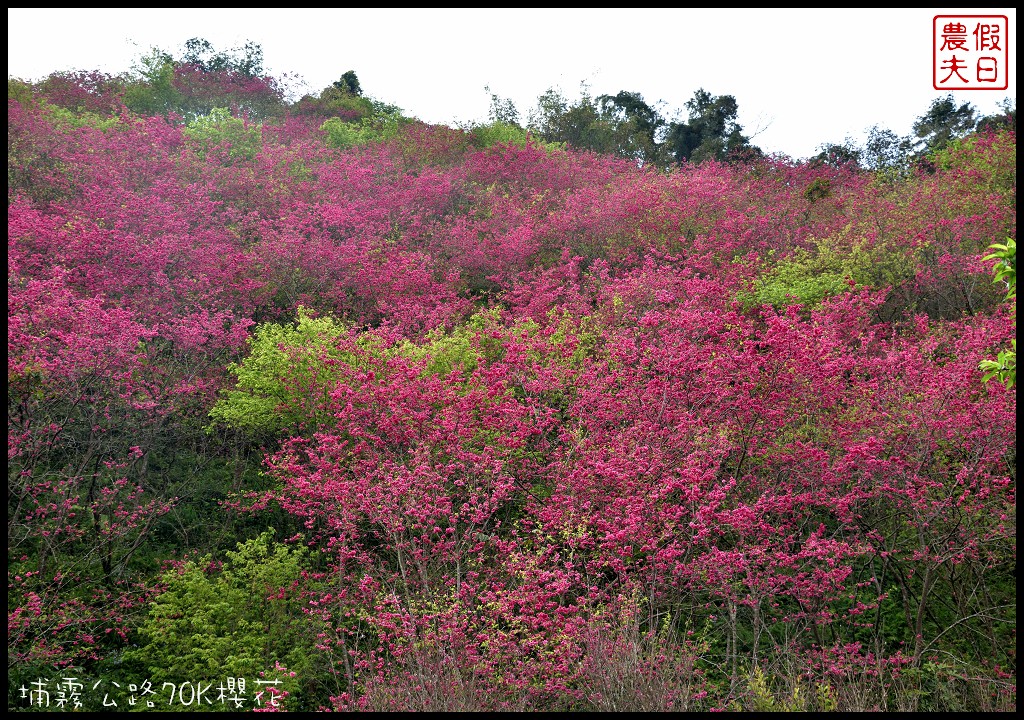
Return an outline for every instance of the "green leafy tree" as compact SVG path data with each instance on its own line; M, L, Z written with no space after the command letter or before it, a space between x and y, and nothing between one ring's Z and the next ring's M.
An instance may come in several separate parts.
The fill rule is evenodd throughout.
M1008 129L1015 132L1016 126L1016 108L1015 99L1011 98L1005 98L999 104L1001 111L988 116L983 117L978 123L977 130L982 131L997 131L1003 129Z
M343 74L341 78L322 90L318 96L306 95L293 105L292 110L298 114L334 118L344 122L357 124L367 122L372 126L379 126L394 121L408 121L402 115L401 108L364 94L355 72L350 70ZM353 142L341 145L346 146L361 143Z
M369 100L361 96L354 95L345 88L341 88L334 84L324 89L314 101L320 108L322 113L336 116L348 121L357 121L370 116L372 112L372 106Z
M258 537L238 545L223 564L214 562L211 556L187 562L163 575L166 590L151 603L149 615L139 630L140 646L125 653L124 662L137 668L159 688L164 682L211 682L229 677L246 678L252 684L261 674L283 680L282 689L292 696L284 705L302 706L303 688L311 691L327 679L326 664L315 649L319 620L304 611L306 604L298 590L307 551L304 547L273 542L273 531L267 531ZM231 710L230 703L215 707Z
M314 317L306 308L300 308L297 321L291 324L267 323L259 326L250 340L250 353L241 363L229 366L229 372L236 377L236 387L225 392L209 414L215 424L263 435L317 428L335 418L330 412L330 393L355 369L365 369L383 359L396 355L424 362L426 373L445 374L457 366L470 373L476 366L477 356L472 349L473 338L496 325L499 310L480 311L449 333L439 330L432 331L423 343L414 344L410 340L388 349L373 333L363 333L353 338L345 325L333 317ZM485 338L481 344L494 351L493 343Z
M901 137L894 132L882 126L876 125L869 130L868 137L861 156L864 166L868 169L876 172L881 177L888 180L894 180L905 177L910 170L914 143L911 137Z
M976 128L975 108L967 101L957 106L952 93L942 98L935 99L926 113L918 118L913 126L918 142L920 154L928 154L944 148L955 139L964 137Z
M196 37L184 42L184 52L176 63L193 65L208 73L226 71L232 72L248 78L262 77L265 73L264 66L264 55L261 45L253 41L248 41L241 47L232 48L231 50L218 52L208 40Z
M551 151L564 147L557 143L545 143L520 125L519 111L512 100L501 97L485 86L485 90L490 93L491 103L488 114L489 123L474 125L469 128L475 146L486 148L498 145L512 145L523 147L531 143Z
M174 85L174 60L170 55L154 47L150 53L140 58L133 69L135 76L133 81L129 83L125 91L124 101L127 107L137 113L150 115L167 114L181 107L184 103L184 97Z
M349 70L344 73L339 80L333 83L333 87L346 92L354 96L358 96L362 95L361 86L355 71Z
M397 136L401 128L409 123L408 119L386 108L379 114L373 112L357 121L346 121L339 117L328 118L319 128L326 133L329 146L343 149L375 142L389 140Z
M564 150L564 143L546 143L540 140L518 125L497 121L493 121L487 124L471 127L471 134L474 145L483 148L504 145L512 145L520 147L531 145L545 149L548 153Z
M485 86L485 91L489 93L491 98L491 102L488 115L488 119L493 123L502 123L508 125L512 125L519 126L520 120L520 114L513 101L507 98L503 98L492 92L489 86Z
M1005 244L994 244L989 247L994 251L982 259L987 260L995 260L994 271L994 282L1006 283L1007 291L1005 300L1012 303L1011 310L1015 327L1016 321L1015 260L1016 252L1015 239L1009 237ZM1009 388L1015 387L1016 340L1012 339L1011 348L999 352L995 360L984 360L979 367L985 372L983 379L986 383L995 377Z
M732 95L714 96L700 88L686 104L690 120L685 123L674 122L669 125L666 141L667 148L676 162L688 161L698 163L709 159L724 160L735 151L755 149L750 144L750 138L744 135L742 126L737 122L738 104Z
M600 153L613 154L617 146L614 124L604 117L585 85L579 100L571 104L559 90L549 89L539 97L537 106L531 114L528 127L534 133L539 135L549 142L562 142L573 148L589 150Z
M863 152L852 139L847 138L843 143L827 143L819 146L819 152L812 161L835 167L842 167L851 163L855 166L860 167Z
M618 154L636 159L645 164L659 162L661 155L658 139L659 132L666 126L666 122L656 110L646 103L641 93L621 91L614 96L604 95L598 97L597 101L603 116L616 124L621 145L617 150Z
M815 241L808 249L797 248L784 257L777 257L770 251L749 292L738 293L738 299L749 307L767 304L781 309L791 305L815 307L826 298L865 287L878 289L899 286L914 276L913 259L900 244L889 241L875 241L851 235L847 228L833 236ZM807 190L823 187L812 183ZM805 190L805 196L814 194Z
M350 353L338 348L338 340L348 335L348 329L336 319L329 317L314 317L306 308L299 308L297 321L293 324L264 324L258 327L250 340L250 353L242 363L229 365L229 371L237 378L236 389L227 391L209 414L216 423L258 434L295 430L304 422L326 420L325 409L329 403L328 395L339 374L339 363L350 364L356 360Z
M564 143L573 148L584 149L603 154L613 154L634 160L641 164L658 163L663 153L656 137L665 123L659 114L645 102L639 93L623 91L614 96L606 95L593 98L584 84L579 101L571 104L558 90L550 89L539 97L537 106L531 114L528 126L532 132L553 143Z
M184 134L195 143L199 155L205 157L211 152L219 148L226 150L228 159L233 162L254 160L262 147L262 129L259 124L249 123L240 118L233 117L227 108L214 108L210 114L198 117L187 124Z

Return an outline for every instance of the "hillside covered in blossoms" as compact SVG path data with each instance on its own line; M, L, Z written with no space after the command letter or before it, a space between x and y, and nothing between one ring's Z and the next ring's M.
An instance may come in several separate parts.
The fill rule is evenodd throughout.
M597 102L594 119L548 95L544 127L522 127L512 114L466 129L426 125L363 93L355 74L293 103L257 67L194 47L185 59L153 54L137 77L59 72L38 83L8 80L8 707L23 710L55 699L66 678L79 678L83 708L129 710L129 687L151 682L159 706L168 705L167 685L211 688L191 709L230 710L217 685L248 678L244 705L314 710L1015 710L1016 617L1014 308L1004 275L995 283L992 244L1016 249L1015 121L971 126L901 163L866 165L849 153L802 161L762 156L735 127L706 132L717 99L708 93L690 121L659 132L627 93ZM599 130L610 152L586 149Z

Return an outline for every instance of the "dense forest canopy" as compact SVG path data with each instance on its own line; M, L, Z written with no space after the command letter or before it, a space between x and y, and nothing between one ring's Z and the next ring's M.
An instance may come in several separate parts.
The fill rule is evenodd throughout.
M737 122L737 98L699 89L675 118L633 91L570 100L550 89L527 114L494 93L489 122L461 128L423 124L372 94L350 69L322 91L293 100L265 69L258 44L222 51L195 37L177 55L154 49L130 73L58 72L35 84L9 78L8 432L9 709L125 708L345 710L1015 710L1015 105L987 119L949 95L924 109L909 138L876 126L864 145L824 140L815 159L767 157Z

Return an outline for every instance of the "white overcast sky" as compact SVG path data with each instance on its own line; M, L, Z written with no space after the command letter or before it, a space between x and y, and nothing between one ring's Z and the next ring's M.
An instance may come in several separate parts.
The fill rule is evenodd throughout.
M698 88L737 99L744 129L764 151L802 158L815 154L821 143L864 139L867 129L878 123L904 135L935 98L947 94L932 88L932 20L935 15L987 14L1008 16L1009 86L1006 90L964 90L953 93L959 102L971 101L983 115L996 111L999 100L1016 97L1016 12L1014 8L840 9L823 10L681 9L255 9L238 9L8 9L9 76L35 81L57 70L100 70L114 74L129 70L136 59L155 46L176 55L189 37L204 37L222 51L253 40L263 47L267 71L276 76L292 72L303 78L308 92L317 92L349 70L356 71L364 92L427 122L454 124L485 120L491 99L484 87L515 102L524 121L541 93L553 86L574 100L586 81L593 96L634 90L668 116L682 109Z

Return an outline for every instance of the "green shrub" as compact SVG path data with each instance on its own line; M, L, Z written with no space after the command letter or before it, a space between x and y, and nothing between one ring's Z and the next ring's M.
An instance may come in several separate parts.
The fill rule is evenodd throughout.
M337 117L328 118L319 128L327 135L326 142L329 146L342 149L390 140L398 136L403 126L410 122L399 114L396 109L389 109L391 106L382 106L382 112L364 117L358 121L347 121Z
M227 560L218 566L208 555L164 574L165 591L151 603L149 615L139 630L140 646L125 653L124 659L159 688L164 683L219 682L229 678L245 678L251 688L261 676L283 680L281 687L291 696L284 705L301 705L303 687L312 688L325 677L324 664L314 649L319 628L315 617L304 612L305 602L297 590L307 549L273 542L273 531L265 532L257 538L238 544L235 552L227 552ZM213 708L231 709L228 704L214 704Z
M199 116L188 123L184 131L185 135L195 144L199 154L204 157L211 151L219 148L226 149L228 157L232 160L252 161L262 149L262 130L261 125L247 122L240 118L233 117L227 108L215 108L207 115Z
M751 290L740 294L738 299L748 307L767 304L779 308L797 304L810 308L816 306L826 298L860 287L881 288L898 286L914 276L914 259L906 250L884 242L872 242L849 238L849 226L836 237L817 241L812 250L798 249L785 258L772 263L771 255L760 277L755 281Z
M331 317L314 318L307 309L299 307L297 323L283 325L271 323L260 325L249 340L250 353L241 363L229 365L229 372L237 378L236 388L225 392L224 397L211 409L210 416L215 422L229 427L261 433L274 433L296 429L303 423L319 424L329 419L326 410L330 392L336 383L341 363L348 365L358 360L351 352L339 349L338 342L349 330L339 321ZM362 342L372 344L372 337L367 335Z

